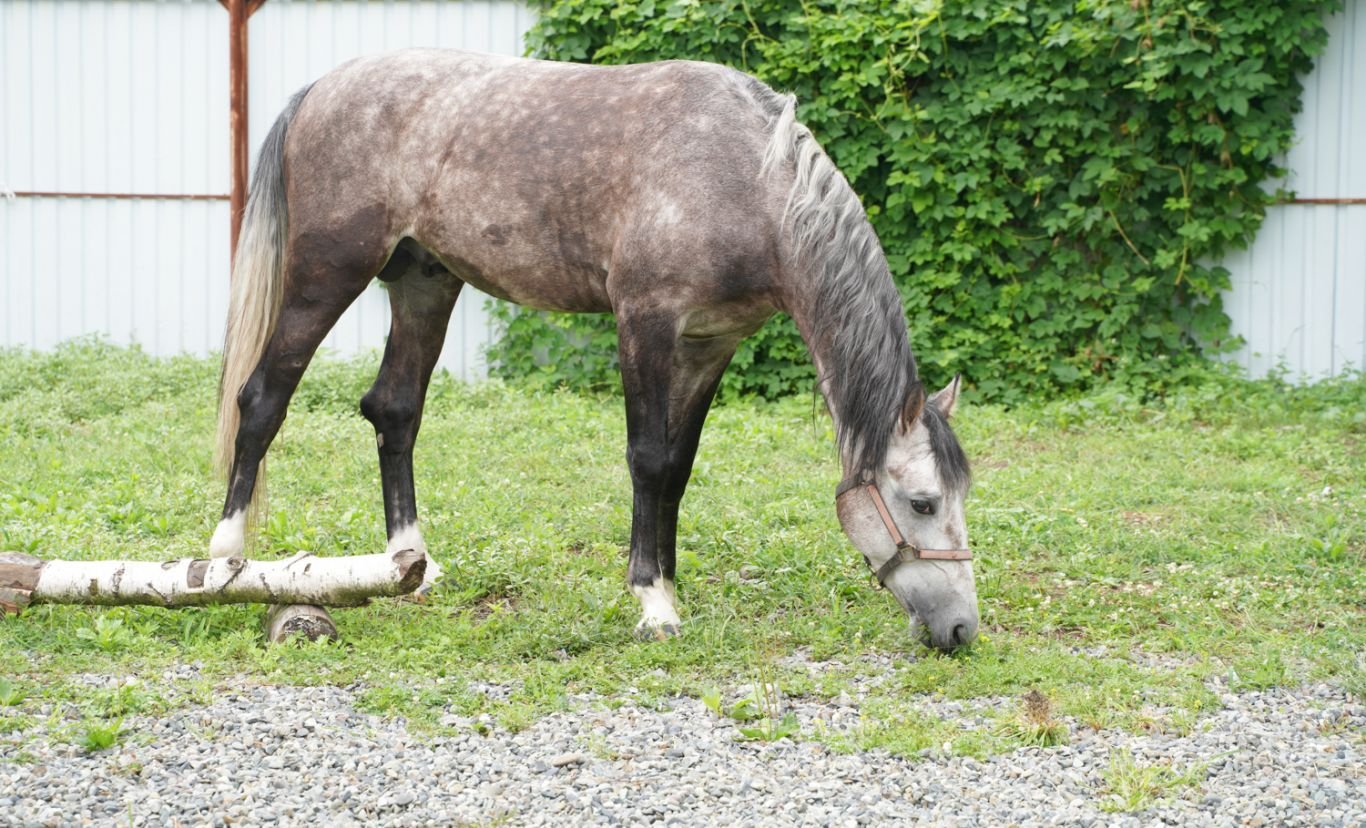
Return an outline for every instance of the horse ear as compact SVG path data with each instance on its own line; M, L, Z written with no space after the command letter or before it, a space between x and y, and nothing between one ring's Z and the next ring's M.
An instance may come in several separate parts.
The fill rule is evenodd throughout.
M936 406L946 419L951 418L955 410L959 392L961 379L961 374L956 374L950 383L931 397L931 402Z
M901 427L905 430L909 430L920 415L926 400L925 392L923 384L917 381L908 396L903 409L900 420Z

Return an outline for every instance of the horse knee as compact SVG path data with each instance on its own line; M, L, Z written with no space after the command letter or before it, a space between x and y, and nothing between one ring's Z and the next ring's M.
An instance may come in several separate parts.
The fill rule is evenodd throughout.
M638 484L661 489L669 478L670 468L667 448L652 446L628 446L627 459L633 480Z
M657 492L667 500L677 500L681 498L691 474L691 457L684 458L678 451L666 446L648 446L644 447L628 447L628 462L634 481Z
M663 495L667 501L676 504L682 499L691 475L691 464L680 460L674 464L664 482Z
M264 410L267 414L282 401L286 402L301 378L310 360L310 355L295 353L265 358L250 375L237 392L236 401L243 423L260 416Z
M238 391L236 397L236 401L239 412L244 418L250 416L255 410L259 402L264 395L264 380L261 370L259 369L252 373Z

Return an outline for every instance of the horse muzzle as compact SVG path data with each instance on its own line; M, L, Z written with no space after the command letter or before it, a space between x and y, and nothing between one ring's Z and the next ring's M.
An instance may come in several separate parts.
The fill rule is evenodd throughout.
M977 634L979 619L977 598L971 562L962 561L948 562L925 560L899 566L884 584L911 618L912 634L926 637L930 646L947 652L972 643Z

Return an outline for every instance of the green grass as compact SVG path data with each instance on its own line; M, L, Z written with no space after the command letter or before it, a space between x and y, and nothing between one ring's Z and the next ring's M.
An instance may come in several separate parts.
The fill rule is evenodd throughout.
M1211 376L1206 383L1146 406L1114 393L1014 410L963 404L956 424L976 471L968 507L983 618L981 640L967 652L940 657L911 640L901 611L878 589L840 532L831 504L838 471L828 419L814 414L811 399L721 405L710 418L681 520L678 590L686 632L678 640L639 644L630 635L639 610L624 586L630 502L621 400L435 379L417 451L418 492L427 541L448 575L427 605L388 601L335 613L341 644L265 647L258 631L263 607L233 606L180 610L35 606L0 623L0 674L7 682L0 714L80 727L87 720L137 727L131 717L206 698L214 685L361 683L364 706L434 732L444 714L487 715L502 726L523 727L582 692L651 705L676 694L701 699L714 687L752 686L759 675L788 695L837 696L855 676L880 672L856 732L799 734L857 750L877 745L908 755L930 748L977 755L1065 739L1068 726L1186 731L1218 701L1206 684L1215 675L1239 691L1327 679L1360 693L1366 529L1366 382L1356 378L1304 389ZM210 469L217 366L204 359L153 360L138 352L80 341L47 355L0 351L0 546L50 558L159 560L204 555L223 492ZM311 368L271 454L271 515L260 528L255 556L280 557L302 547L331 555L381 551L385 540L372 431L355 409L377 366L374 359L319 362ZM926 698L1018 700L1014 717L977 730L921 711ZM157 687L115 692L91 690L83 674L144 676ZM778 662L799 649L812 659L843 664L814 675ZM156 679L172 664L199 662L199 677L181 682ZM1047 700L1046 716L1031 718L1022 700L1033 691ZM511 687L505 700L477 691L471 681ZM769 715L762 739L789 726Z

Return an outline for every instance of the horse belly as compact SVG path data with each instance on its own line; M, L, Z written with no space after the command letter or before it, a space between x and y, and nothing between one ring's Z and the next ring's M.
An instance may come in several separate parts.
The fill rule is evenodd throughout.
M606 288L608 262L606 253L598 251L584 238L569 234L567 238L545 238L539 233L520 233L517 225L487 222L477 228L477 239L471 232L445 233L438 239L416 239L430 249L453 274L469 285L491 296L535 309L568 312L604 312L612 309Z
M424 213L416 224L414 237L435 253L460 278L483 292L518 304L545 310L576 312L597 312L611 310L606 285L617 228L598 200L585 203L562 195L565 187L550 170L540 169L533 173L493 162L486 167L465 166L445 169L442 178L427 194Z

